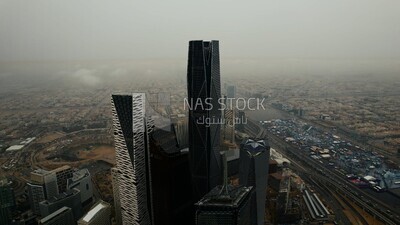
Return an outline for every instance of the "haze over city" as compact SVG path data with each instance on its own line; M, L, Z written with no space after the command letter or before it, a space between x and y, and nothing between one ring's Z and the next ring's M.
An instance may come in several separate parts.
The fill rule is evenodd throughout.
M0 225L79 225L88 224L115 225L221 224L229 220L231 224L346 224L363 225L400 224L400 0L342 0L332 1L310 0L256 0L252 1L218 0L187 1L77 0L0 0ZM198 102L213 106L204 111L192 106ZM234 100L234 108L217 107L225 101ZM216 217L209 215L230 215L229 219Z

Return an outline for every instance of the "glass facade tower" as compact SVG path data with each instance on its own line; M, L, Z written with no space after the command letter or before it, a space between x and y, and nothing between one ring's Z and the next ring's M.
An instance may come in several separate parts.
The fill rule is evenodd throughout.
M187 71L189 114L189 153L193 187L195 201L197 201L215 187L221 182L220 147L221 124L213 124L199 123L198 121L209 119L217 120L221 119L221 113L218 100L221 96L219 49L219 41L207 41L197 40L189 42L188 66ZM207 100L209 104L205 104Z

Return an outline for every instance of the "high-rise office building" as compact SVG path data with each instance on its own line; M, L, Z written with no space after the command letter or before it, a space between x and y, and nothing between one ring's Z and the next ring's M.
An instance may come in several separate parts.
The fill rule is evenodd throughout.
M163 129L155 129L150 136L151 168L154 216L154 225L193 224L194 218L194 203L192 194L191 177L189 166L189 159L187 150L188 149L180 146L177 139L177 135L173 129Z
M223 185L217 186L204 196L200 201L196 203L196 208L195 221L196 225L222 224L225 225L252 225L251 216L251 209L252 187L245 187L241 186L237 187L228 184L227 158L224 152L223 158L224 178Z
M62 193L55 197L52 197L47 200L43 201L39 203L40 213L41 216L43 217L47 216L56 211L64 206L71 208L76 222L82 215L83 211L81 203L80 192L78 189L72 189Z
M236 96L236 86L232 85L228 85L227 88L227 98L235 98Z
M221 119L221 114L219 102L218 102L221 97L220 71L219 50L219 41L206 41L198 40L189 42L189 46L187 76L187 80L189 111L189 146L190 164L193 182L194 196L196 201L200 199L220 182L221 165L220 164L220 137L221 123L212 123L198 122L213 119L217 121Z
M234 109L226 108L224 111L224 122L225 120L224 127L224 142L225 140L228 141L230 143L235 143L235 111Z
M181 149L182 148L187 148L189 145L189 138L188 125L188 121L186 116L181 116L183 117L179 117L171 118L172 126L172 128L176 136L177 142Z
M253 186L255 192L253 197L252 204L256 204L252 207L255 207L252 220L255 220L254 224L260 225L264 225L265 207L266 198L267 182L268 172L269 164L268 166L270 151L270 147L266 140L259 140L247 139L242 142L240 146L240 160L239 181L241 185L248 186Z
M44 192L45 198L49 198L55 196L59 194L57 183L57 178L55 173L54 172L41 169L37 169L37 170L32 171L30 175L30 183L34 184L41 185L43 186L45 191Z
M116 157L116 165L119 196L122 219L122 224L138 224L145 225L153 223L153 217L151 183L151 178L149 148L149 133L152 129L151 121L147 121L145 110L145 93L135 93L124 95L112 95L112 108Z
M64 180L65 171L71 171L72 174L72 169L68 166L65 166L49 171L42 169L38 169L31 172L30 177L30 182L27 184L28 188L29 199L31 208L35 214L40 215L39 203L47 199L58 196L60 192L59 190L60 186L63 186Z
M76 225L76 223L71 208L65 206L57 210L45 217L40 220L39 221L39 225Z
M29 198L30 206L35 215L40 215L40 209L39 204L40 202L45 200L45 191L43 185L39 184L27 183L28 194Z
M7 178L0 177L0 225L6 225L10 224L12 217L12 211L15 206L15 201L14 192L12 188L10 186L8 182Z
M236 87L232 85L228 85L230 86L227 86L227 93L225 101L225 105L226 107L224 111L224 117L225 121L224 128L224 139L230 141L230 143L235 143L235 132L236 112L236 101L234 100L236 96Z
M50 198L54 196L57 196L59 193L57 182L57 177L55 173L53 172L49 172L49 173L43 176L44 186L45 188L46 198Z
M236 130L240 131L241 132L245 132L245 123L243 122L236 124L235 125ZM242 121L244 121L246 117L246 115L244 111L238 111L238 115L237 117Z
M88 169L82 169L73 173L73 177L68 179L67 182L67 189L70 190L74 188L80 190L81 202L84 205L86 205L92 201L93 195L93 186L90 173L89 173Z
M111 223L110 217L111 215L111 206L107 203L101 200L95 204L78 222L78 225L110 225Z

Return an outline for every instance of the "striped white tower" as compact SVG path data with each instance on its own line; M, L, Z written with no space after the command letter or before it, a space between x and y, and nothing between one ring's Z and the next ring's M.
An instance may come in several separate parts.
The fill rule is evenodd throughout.
M148 138L153 126L146 118L145 107L145 93L132 93L134 94L112 95L112 108L115 144L116 156L116 171L114 171L118 186L122 224L127 225L151 225L153 220L152 215L152 208L151 204L152 200L151 191L150 163Z

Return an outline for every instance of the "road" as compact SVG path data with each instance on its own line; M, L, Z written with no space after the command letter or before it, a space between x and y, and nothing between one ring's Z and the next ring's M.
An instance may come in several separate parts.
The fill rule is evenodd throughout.
M297 147L290 144L266 130L256 122L248 119L249 123L246 129L258 138L267 138L271 144L276 146L293 162L301 162L302 167L306 168L307 172L308 173L318 180L322 182L336 192L347 197L349 199L376 218L388 224L393 225L400 224L400 217L393 215L390 211L394 209L371 195L363 191L356 186L347 181L345 177L336 170L329 169L320 163L312 159ZM396 211L396 215L400 215L400 212ZM257 125L259 129L255 128Z

